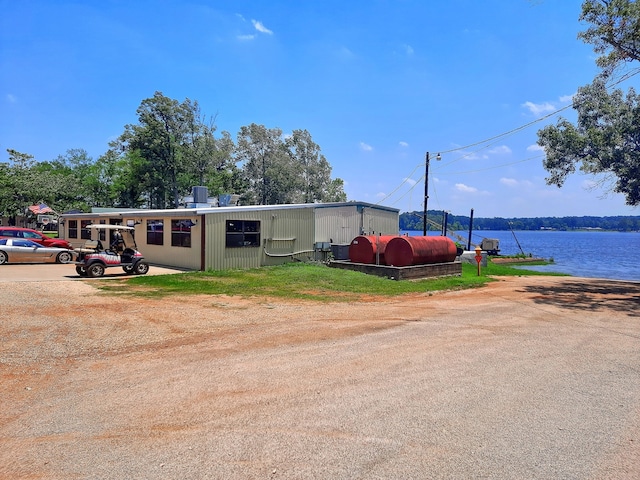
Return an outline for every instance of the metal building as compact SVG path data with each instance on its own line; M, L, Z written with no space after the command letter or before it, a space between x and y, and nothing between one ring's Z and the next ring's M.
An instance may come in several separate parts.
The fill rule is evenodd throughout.
M194 270L217 270L235 268L251 268L282 263L296 259L308 259L325 260L331 253L335 256L358 235L397 235L399 228L399 210L361 202L342 202L286 205L238 206L156 210L103 210L87 213L61 215L59 219L59 235L79 247L96 235L87 225L95 223L128 225L135 226L135 238L138 246L150 263ZM106 238L99 238L103 243L111 241Z

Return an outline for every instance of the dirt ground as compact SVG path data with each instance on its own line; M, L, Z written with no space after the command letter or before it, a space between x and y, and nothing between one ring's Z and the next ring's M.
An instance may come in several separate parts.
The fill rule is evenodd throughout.
M163 299L143 299L99 293L92 281L1 282L0 288L0 477L4 479L149 479L254 478L321 479L524 478L603 479L640 478L640 284L568 277L513 277L474 290L418 294L387 299L370 297L351 303L325 303L219 296L171 297Z

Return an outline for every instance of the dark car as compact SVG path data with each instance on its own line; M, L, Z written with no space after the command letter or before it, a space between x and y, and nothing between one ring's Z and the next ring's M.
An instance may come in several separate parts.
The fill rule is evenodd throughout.
M68 263L72 262L77 254L65 248L53 247L46 247L28 239L16 238L0 238L0 265L7 263L43 263L47 262L52 263Z
M0 237L9 238L21 238L30 240L47 247L56 247L60 248L73 249L73 246L66 240L52 238L35 230L27 228L10 226L0 226Z

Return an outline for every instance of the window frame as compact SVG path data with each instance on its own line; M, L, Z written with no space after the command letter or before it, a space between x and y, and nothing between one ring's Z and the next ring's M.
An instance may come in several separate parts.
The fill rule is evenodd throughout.
M178 247L191 248L192 244L191 240L192 228L195 224L189 219L180 218L176 219L171 219L171 247Z
M164 221L161 219L146 219L146 241L147 245L157 245L161 246L164 245ZM152 229L149 227L154 226L160 226L159 230Z
M229 219L225 221L225 248L241 248L260 247L261 243L261 220L233 220Z
M78 220L76 219L72 219L68 220L68 237L70 238L77 239L78 237Z

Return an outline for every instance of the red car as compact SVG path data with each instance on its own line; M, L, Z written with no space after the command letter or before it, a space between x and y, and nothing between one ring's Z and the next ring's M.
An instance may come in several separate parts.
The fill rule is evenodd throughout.
M11 238L19 238L28 239L47 247L56 247L60 248L73 249L73 247L67 240L52 238L45 235L35 230L27 228L10 226L0 226L0 237Z

